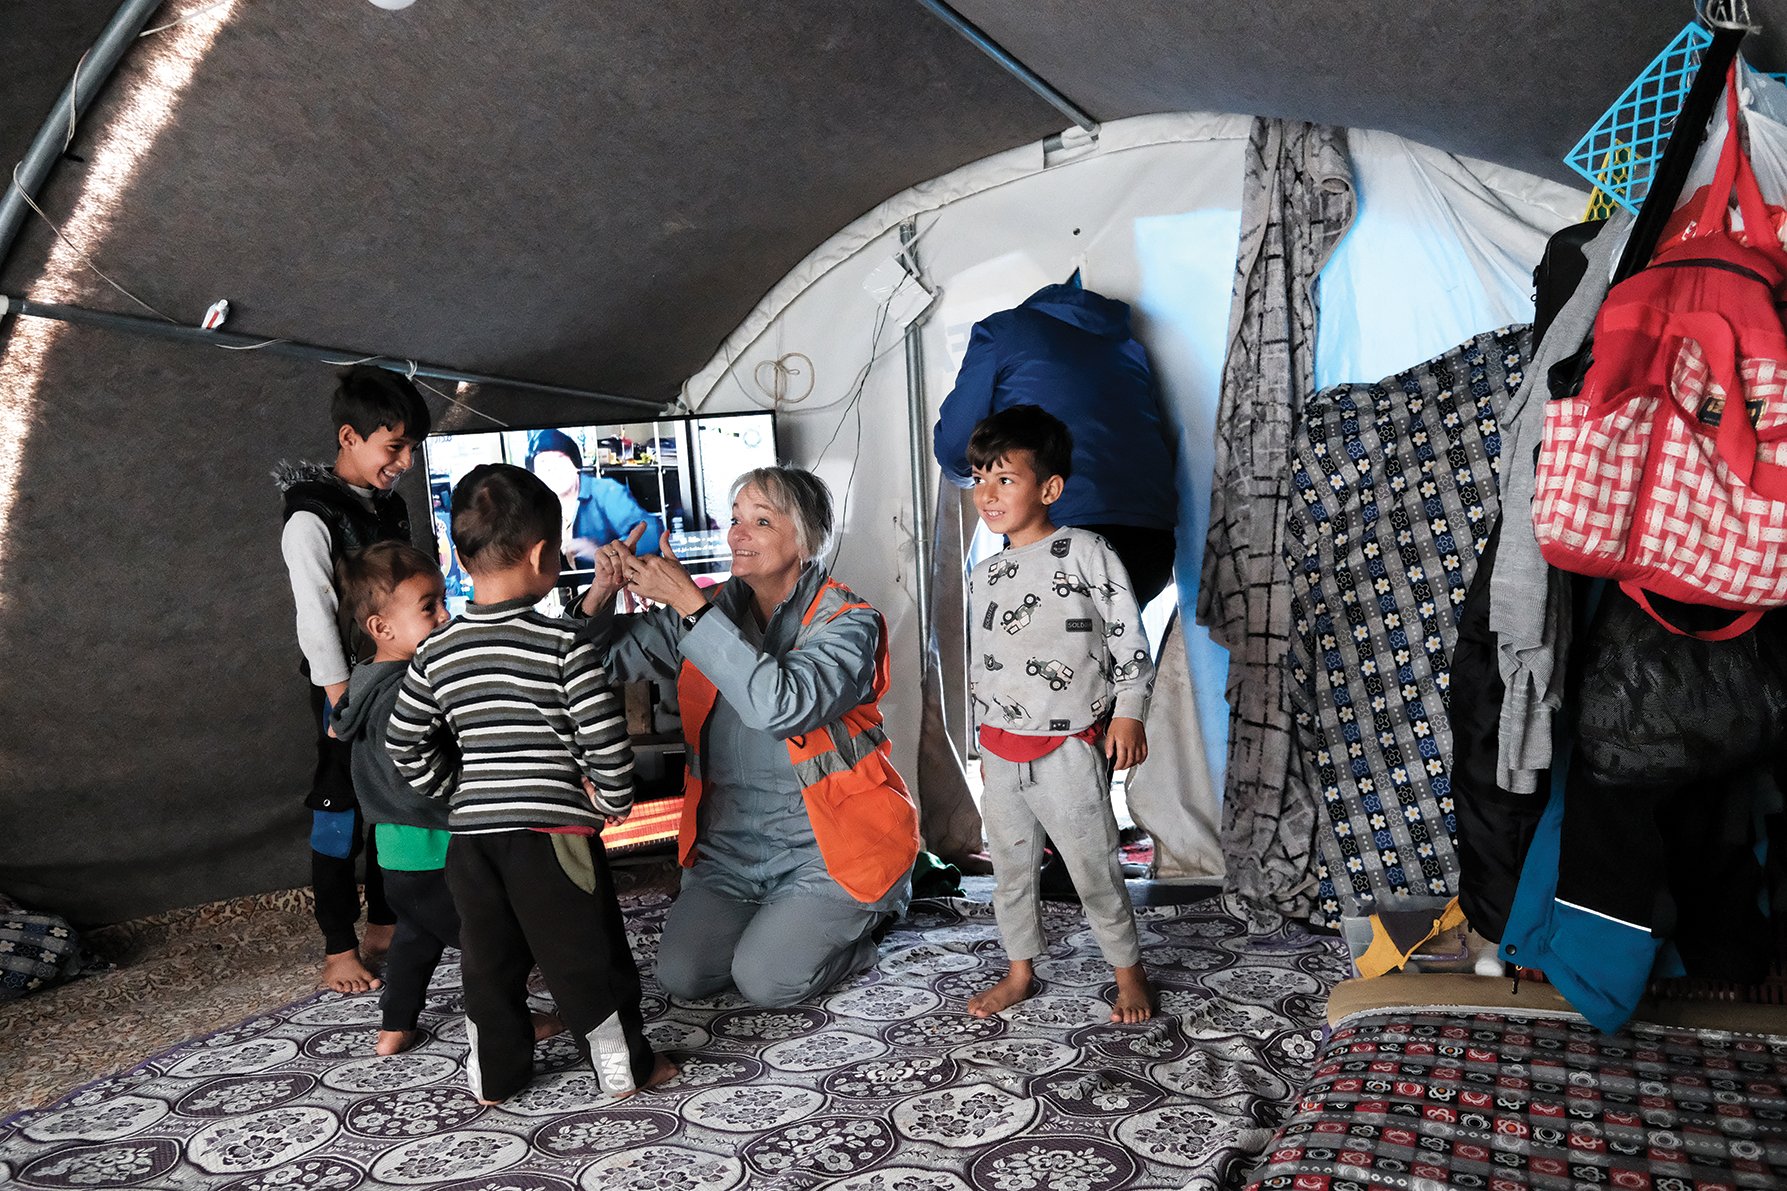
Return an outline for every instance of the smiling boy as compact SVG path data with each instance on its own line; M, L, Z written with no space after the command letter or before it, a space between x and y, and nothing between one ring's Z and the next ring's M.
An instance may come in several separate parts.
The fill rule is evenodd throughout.
M1035 405L1015 405L980 421L968 444L975 507L987 529L1006 538L1006 549L976 567L969 596L979 660L970 675L985 782L982 809L995 876L994 911L1010 964L1006 977L967 1001L970 1015L989 1017L1032 995L1034 960L1046 950L1037 880L1045 834L1054 841L1079 891L1092 932L1113 971L1117 990L1110 1021L1136 1023L1152 1015L1152 995L1140 960L1137 931L1116 855L1117 829L1110 801L1111 771L1140 763L1148 753L1143 721L1153 679L1149 652L1139 645L1139 615L1127 572L1103 537L1082 529L1057 529L1049 516L1071 469L1072 440L1065 424Z
M345 691L362 633L343 616L334 570L341 558L380 540L410 541L409 512L394 487L411 465L414 449L430 428L429 410L410 380L371 366L355 366L342 374L330 404L338 451L332 469L313 464L282 465L274 475L284 495L284 527L280 543L293 591L298 639L316 726L317 762L306 804L312 810L312 881L317 922L324 936L325 959L319 983L342 993L362 992L379 986L360 954L356 926L361 906L354 858L366 846L367 953L374 960L389 946L395 918L385 900L371 840L365 840L351 776L349 746L328 731L333 710Z

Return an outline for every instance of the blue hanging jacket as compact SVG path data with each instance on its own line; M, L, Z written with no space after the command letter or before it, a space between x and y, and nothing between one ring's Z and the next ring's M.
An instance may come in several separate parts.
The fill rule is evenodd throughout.
M1039 405L1065 423L1073 437L1072 474L1050 516L1057 526L1122 525L1171 530L1177 521L1174 444L1160 411L1146 351L1131 333L1129 305L1087 290L1060 284L1043 287L1017 308L996 313L976 324L954 388L943 404L934 435L935 456L946 474L962 488L972 484L966 449L975 425L993 412L1019 404Z
M1577 1011L1600 1031L1613 1032L1622 1027L1635 1010L1647 986L1662 943L1647 930L1556 898L1570 749L1566 745L1553 760L1550 797L1524 861L1515 897L1498 955L1508 963L1539 969Z

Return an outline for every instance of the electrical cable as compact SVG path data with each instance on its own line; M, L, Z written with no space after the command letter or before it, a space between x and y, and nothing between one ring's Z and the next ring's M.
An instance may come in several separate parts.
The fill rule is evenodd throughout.
M18 176L18 172L22 163L15 163L12 173L12 184L28 207L47 223L57 236L76 256L84 265L122 295L159 318L170 323L178 321L137 296L109 276L98 267L91 257L66 236L59 225L42 210L26 190Z
M144 31L137 35L139 39L163 32L211 11L233 4L236 0L213 0L215 1L184 13L167 23Z
M815 472L835 442L845 420L855 413L855 435L850 470L843 487L843 497L835 524L836 534L827 568L834 565L843 541L843 529L847 522L848 508L861 455L862 427L861 400L873 366L883 353L877 351L881 334L885 328L892 302L906 283L903 279L880 306L872 332L870 357L859 373L854 388L827 444L820 452L814 466Z
M510 424L473 406L456 396L440 390L412 373L412 380L417 384L470 414L480 417L505 430L510 428ZM412 360L411 367L415 366Z
M18 177L23 161L15 163L11 175L11 184L29 208L54 231L58 239L70 249L83 265L132 302L167 322L174 323L178 321L136 295L101 270L89 255L72 241L62 230L38 205ZM68 93L69 100L68 121L64 139L64 153L71 147L79 121L77 98L80 88L80 74L90 51L84 51L76 63ZM233 3L235 0L216 0L182 14L166 24L145 30L137 35L137 40L171 29L196 17Z
M18 176L21 163L15 163L11 177L12 186L31 210L44 221L84 266L129 300L164 321L176 324L180 322L138 296L101 270L90 255L69 239L62 229L35 201ZM406 360L408 378L449 403L505 429L509 428L509 424L422 380L417 376L418 364L413 360ZM233 4L236 0L214 0L183 13L167 23L144 30L136 36L138 40L166 31L198 17ZM69 116L64 138L64 152L72 146L79 119L76 103L80 82L80 73L88 55L85 51L75 65L69 93ZM255 344L239 345L217 343L212 346L229 351L251 351L291 341L285 338L271 338ZM367 363L382 358L376 354L356 360L323 362L338 366L350 366Z
M255 344L241 345L234 345L219 343L212 345L222 350L237 351L252 351L257 350L280 343L291 342L284 338L272 338Z
M759 364L753 375L753 382L759 391L772 399L768 405L742 383L738 368L738 358L722 345L726 354L725 375L731 378L742 396L755 407L779 413L808 400L817 389L817 369L810 357L802 352L790 352ZM757 373L764 367L781 367L783 361L797 357L804 359L812 369L813 383L806 394L798 399L778 401L775 392L763 385ZM879 320L888 312L895 298L917 271L913 251L917 244L942 221L937 215L911 238L900 246L895 258L909 263L908 274L878 305L874 317ZM841 397L797 412L816 413L834 407L848 400L853 387L863 380L861 373ZM884 349L877 350L878 339L869 360L864 366L865 371L888 352L901 345L902 341L896 341ZM701 402L692 407L685 406L691 414L696 413Z

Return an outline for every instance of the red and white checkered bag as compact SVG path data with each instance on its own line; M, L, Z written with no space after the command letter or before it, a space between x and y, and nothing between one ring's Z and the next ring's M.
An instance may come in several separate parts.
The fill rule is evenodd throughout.
M1649 266L1613 287L1595 320L1593 358L1579 395L1547 402L1533 519L1543 556L1558 568L1613 580L1668 628L1680 632L1652 609L1645 592L1745 613L1724 628L1694 635L1717 641L1747 632L1766 609L1787 606L1787 336L1775 298L1787 276L1787 262L1740 142L1736 90L1728 80L1728 134L1715 180L1691 229L1659 250ZM1747 227L1769 229L1754 246L1730 229L1728 209L1734 189Z

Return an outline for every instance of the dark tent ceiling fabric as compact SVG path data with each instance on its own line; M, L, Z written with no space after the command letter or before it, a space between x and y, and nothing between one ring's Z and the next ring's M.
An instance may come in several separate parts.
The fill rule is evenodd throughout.
M472 0L426 0L395 14L358 2L277 4L239 1L116 210L100 256L103 269L161 309L195 323L214 298L231 298L234 329L415 358L480 372L668 399L780 276L839 227L902 188L989 154L1057 132L1067 122L952 32L915 8L882 0L770 0L743 6L676 0L647 5L538 0L513 11ZM0 276L7 293L25 289L42 266L49 233L39 223ZM48 188L46 209L63 211L84 181L79 163L65 161ZM80 305L134 309L97 279L83 280ZM116 86L95 109L89 131L115 115ZM141 71L156 48L150 40L122 68Z
M83 53L92 45L116 8L116 0L61 0L34 2L0 4L0 170L9 176L12 164L20 160L69 79Z
M1389 131L1456 153L1490 160L1580 186L1581 182L1560 160L1695 12L1688 0L1411 0L1401 3L1304 0L1191 4L1178 0L951 0L954 8L1100 120L1180 110L1227 111ZM1753 62L1776 70L1787 22L1787 0L1751 3L1764 35L1745 50Z
M0 703L5 719L0 746L0 892L84 921L108 921L250 891L301 885L308 880L306 792L314 756L279 545L279 497L269 474L278 458L316 457L327 442L328 371L262 354L218 352L199 369L185 346L88 330L14 324L0 345L8 353L46 347L34 421L10 518L0 608Z

